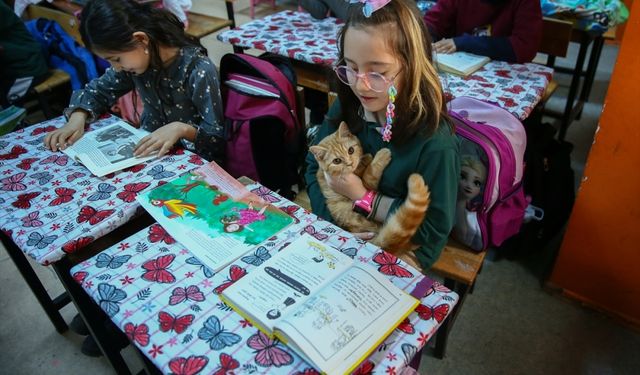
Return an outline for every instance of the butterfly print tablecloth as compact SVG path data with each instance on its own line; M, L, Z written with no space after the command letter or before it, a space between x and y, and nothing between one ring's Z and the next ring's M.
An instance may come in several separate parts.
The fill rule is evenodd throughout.
M0 137L0 228L8 234L19 248L38 262L45 265L61 259L65 254L74 252L125 223L133 217L140 206L135 199L136 195L203 163L199 156L182 150L175 151L172 155L99 178L94 176L83 166L60 152L54 153L44 148L43 139L48 132L65 124L64 118L60 117ZM91 125L93 129L114 123L119 118L110 116Z
M307 233L361 262L369 264L388 276L395 285L409 292L425 277L396 258L334 226L257 184L248 188L294 217L296 222L223 270L214 274L186 249L169 236L161 226L155 224L71 269L72 276L126 334L129 338L163 373L184 374L225 374L229 372L248 374L318 374L315 370L290 349L278 341L270 339L219 300L218 293L262 263L303 233ZM355 373L395 374L400 372L433 335L458 300L458 295L437 283L427 288L419 306L374 352Z
M337 61L337 35L343 23L335 18L329 17L322 20L315 20L307 12L283 11L264 18L252 21L217 35L219 40L236 46L267 51L312 64L331 66ZM492 61L469 77L464 78L442 73L441 79L444 89L450 98L461 96L468 96L496 103L522 120L528 117L534 107L540 100L553 75L553 69L537 64L512 64L496 61Z

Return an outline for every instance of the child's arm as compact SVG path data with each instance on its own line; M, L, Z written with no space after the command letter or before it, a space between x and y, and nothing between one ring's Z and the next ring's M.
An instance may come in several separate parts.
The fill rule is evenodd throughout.
M224 161L224 133L222 124L223 118L223 110L218 77L215 67L208 58L202 57L189 67L190 71L185 89L195 108L200 119L196 124L177 121L164 125L146 137L136 146L135 156L145 156L157 151L159 156L163 155L181 139L194 143L195 152L207 160L213 160L220 164Z
M182 137L194 144L195 152L207 160L223 163L225 155L224 152L224 126L223 107L220 89L220 83L217 71L213 63L207 57L203 57L195 63L188 80L187 90L198 113L201 119L199 123L190 125L186 136Z
M542 34L542 15L539 0L519 0L513 15L512 27L510 35L500 36L475 36L467 34L461 35L455 35L455 25L456 21L455 14L452 10L454 1L446 0L440 0L434 7L427 12L424 19L435 42L441 37L449 38L435 43L436 51L442 53L449 53L457 51L467 52L490 57L491 59L515 63L521 63L530 62L536 55Z
M456 19L457 9L455 0L440 0L430 9L426 13L423 19L434 42L443 38L455 36Z
M108 68L102 76L95 79L88 83L84 89L76 90L73 94L68 108L64 109L64 115L69 119L72 113L79 109L86 111L88 116L85 122L90 123L94 121L109 110L121 96L135 88L131 73L121 71L119 72L112 68Z
M84 89L78 90L73 93L69 107L63 111L67 119L65 126L47 134L44 139L45 147L53 151L64 149L82 137L85 124L95 121L99 116L107 111L119 97L132 90L134 86L130 74L123 72L117 72L110 67L102 76L93 80L86 85Z

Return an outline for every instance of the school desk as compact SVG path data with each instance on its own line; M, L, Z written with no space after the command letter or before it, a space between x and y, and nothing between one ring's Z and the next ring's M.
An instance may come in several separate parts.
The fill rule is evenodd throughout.
M43 139L48 132L65 124L64 117L59 117L0 137L0 239L57 330L63 333L68 327L58 311L72 299L81 314L83 304L75 299L83 297L84 293L74 293L67 288L77 286L69 280L68 269L73 261L100 250L148 225L152 222L148 216L143 215L135 198L136 194L149 189L203 163L201 158L187 151L179 150L174 154L100 178L94 176L83 166L75 162L60 152L53 153L44 147ZM24 254L32 258L41 265L52 265L68 292L52 300L30 266ZM92 130L114 123L118 118L110 117L90 125Z
M337 19L329 17L322 20L315 20L307 12L283 11L264 18L252 21L230 30L220 33L217 37L220 41L232 44L234 47L253 48L289 57L292 61L298 76L298 84L325 92L330 91L328 78L333 72L329 69L337 60L337 35L343 23ZM498 61L491 61L475 73L465 78L443 73L440 77L446 94L453 97L468 96L496 103L513 114L521 120L527 118L542 96L552 77L553 69L537 64L510 64Z
M214 275L185 248L166 233L161 226L155 224L70 269L72 276L149 360L163 373L177 373L188 364L194 373L210 374L223 369L233 373L315 374L308 364L289 348L278 341L269 339L221 301L217 293L256 267L240 259ZM384 341L363 364L363 373L375 368L376 373L401 373L432 336L458 300L458 295L391 256L383 258L383 252L373 245L355 238L349 233L325 221L258 184L251 184L248 189L292 215L297 221L261 245L273 254L304 232L311 235L359 261L380 269L384 267L390 280L401 289L411 293L422 279L421 306ZM409 273L403 277L392 276L393 273L400 275L402 270Z

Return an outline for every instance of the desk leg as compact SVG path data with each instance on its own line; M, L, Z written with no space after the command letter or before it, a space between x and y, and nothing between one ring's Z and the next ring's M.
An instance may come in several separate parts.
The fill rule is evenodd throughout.
M597 68L604 44L604 38L601 36L599 36L594 39L588 65L587 70L585 74L585 80L581 92L580 96L580 100L587 103L594 80ZM580 114L575 118L579 119Z
M234 10L233 3L228 1L225 1L226 8L228 19L233 23L230 25L230 29L234 29L236 26L235 15Z
M448 338L448 336L458 314L466 297L469 287L468 285L464 285L446 277L443 284L451 290L454 290L459 296L458 303L454 306L453 310L441 325L438 330L436 338L436 342L434 354L438 359L443 359L445 354Z
M59 310L70 302L69 296L64 293L52 300L29 263L25 255L5 233L0 230L0 239L16 266L54 326L58 333L63 333L68 330L68 326L60 314Z
M71 262L66 257L52 265L60 280L67 291L77 310L86 324L91 335L95 340L101 351L112 366L115 372L120 375L130 375L131 373L126 363L120 354L120 349L117 345L113 343L104 323L109 319L99 307L95 305L90 297L70 275Z
M575 115L574 101L575 101L579 85L587 48L589 43L580 43L580 46L575 68L571 82L567 99L560 126L560 130L558 138L563 141L568 127L573 120ZM577 105L581 107L582 103L579 101Z

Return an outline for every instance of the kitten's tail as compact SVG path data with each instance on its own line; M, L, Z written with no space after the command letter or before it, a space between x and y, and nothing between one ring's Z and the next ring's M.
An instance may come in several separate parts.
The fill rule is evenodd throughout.
M411 239L422 222L429 206L430 200L430 192L421 175L415 173L410 175L408 182L408 194L405 201L385 223L378 234L371 242L391 253L398 253L416 248L411 242Z

